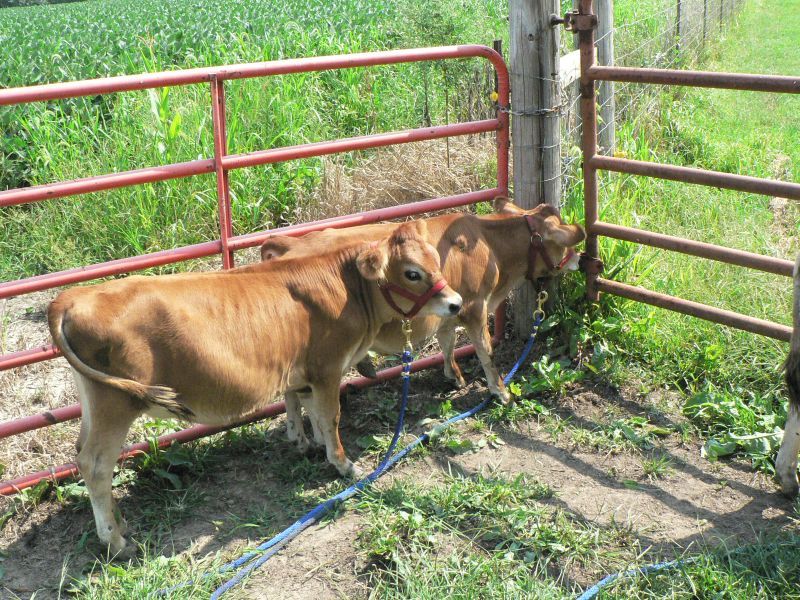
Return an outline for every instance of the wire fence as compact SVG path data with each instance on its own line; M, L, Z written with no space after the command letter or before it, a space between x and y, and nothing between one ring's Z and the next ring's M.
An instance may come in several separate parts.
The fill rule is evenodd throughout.
M640 2L619 3L615 11L612 29L597 34L596 42L601 42L605 36L613 36L615 66L662 68L682 68L691 66L702 60L710 43L719 37L741 8L745 0L656 0ZM581 174L579 169L581 160L580 143L581 129L578 81L562 88L561 178L564 190L570 190L580 183ZM655 106L659 92L659 86L617 83L612 86L615 109L613 122L598 121L598 139L604 141L607 128L619 130L621 125L636 121L639 116L650 113ZM562 55L577 47L577 39L571 40L568 34L562 37ZM603 115L613 97L601 94L598 98L598 115ZM616 148L602 147L601 152L612 153Z

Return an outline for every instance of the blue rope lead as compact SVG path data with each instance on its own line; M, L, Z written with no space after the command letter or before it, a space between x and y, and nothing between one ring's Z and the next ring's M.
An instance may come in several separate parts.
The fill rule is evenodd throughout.
M609 585L619 578L625 578L639 575L643 575L660 570L666 570L676 568L693 561L693 558L677 560L639 567L626 571L608 575L596 584L587 590L576 599L579 600L591 600L597 596L601 589Z
M401 405L398 420L391 443L381 462L375 470L355 484L317 506L282 532L241 557L218 568L217 573L222 573L239 568L258 556L259 558L241 570L212 593L211 599L216 600L273 556L290 541L321 518L340 503L353 496L372 483L406 456L419 445L427 442L455 423L472 416L486 407L491 399L491 395L471 409L447 420L422 435L398 452L393 455L403 427L408 397L412 356L406 349L403 353L403 381ZM518 360L503 380L504 384L508 384L514 376L531 351L537 331L545 315L539 310L535 315L532 331ZM193 584L196 580L191 580L160 591L156 594L164 595ZM207 573L200 578L205 579L213 574Z

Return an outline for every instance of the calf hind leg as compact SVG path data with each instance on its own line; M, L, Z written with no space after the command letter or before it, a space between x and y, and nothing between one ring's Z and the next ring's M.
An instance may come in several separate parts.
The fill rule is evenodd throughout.
M458 389L465 387L466 383L462 373L455 359L454 355L456 336L455 325L453 321L446 321L436 333L444 358L444 373L445 377L453 381Z
M135 405L128 395L101 385L76 373L78 387L82 410L81 436L79 442L80 447L76 462L89 493L99 538L108 545L112 553L118 556L129 556L133 551L124 536L127 526L122 515L118 516L112 494L112 482L113 470L131 424L142 411L140 407Z
M296 443L298 449L300 453L304 454L308 452L310 445L305 433L301 410L301 404L299 394L295 392L286 392L284 396L285 400L287 420L287 437L290 442Z

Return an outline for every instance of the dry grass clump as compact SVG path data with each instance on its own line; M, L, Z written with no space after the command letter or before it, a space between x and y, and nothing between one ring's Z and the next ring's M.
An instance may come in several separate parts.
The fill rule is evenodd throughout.
M496 160L494 136L476 136L413 143L378 149L354 165L350 163L348 155L324 157L322 182L309 197L299 198L296 221L303 222L402 204L421 200L470 192L493 185Z

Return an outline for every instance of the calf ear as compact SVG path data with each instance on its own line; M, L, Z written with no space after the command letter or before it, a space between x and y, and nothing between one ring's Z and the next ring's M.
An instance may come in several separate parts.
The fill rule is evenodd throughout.
M385 279L385 271L388 264L388 256L382 245L374 244L359 254L356 260L357 267L362 276L368 280L380 280Z
M563 224L558 217L549 217L543 221L543 227L542 236L545 240L554 242L563 247L571 247L576 245L585 239L586 235L583 227L577 224Z
M508 197L502 196L494 197L493 204L494 213L500 214L515 215L522 214L525 212L513 203Z
M276 236L268 239L260 246L261 260L266 261L275 259L281 257L294 247L299 242L296 238L285 236Z

